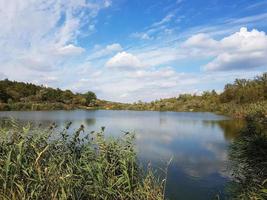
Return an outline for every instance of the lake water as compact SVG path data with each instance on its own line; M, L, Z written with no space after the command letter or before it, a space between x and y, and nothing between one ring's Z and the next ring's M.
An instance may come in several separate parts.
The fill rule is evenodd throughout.
M168 199L175 200L179 199L184 200L202 200L212 199L218 194L223 197L225 185L229 182L229 174L227 171L227 147L229 143L236 135L240 128L240 123L223 116L207 113L181 112L131 111L108 111L102 110L92 111L77 110L73 111L43 111L21 112L0 112L0 121L7 117L12 117L20 121L46 125L50 124L54 122L58 125L63 127L67 122L73 122L73 128L78 129L81 124L85 125L86 131L99 130L105 125L107 135L119 136L124 134L123 131L135 132L136 136L136 144L140 161L145 165L150 162L154 168L164 167L168 161L173 158L168 168L166 195Z

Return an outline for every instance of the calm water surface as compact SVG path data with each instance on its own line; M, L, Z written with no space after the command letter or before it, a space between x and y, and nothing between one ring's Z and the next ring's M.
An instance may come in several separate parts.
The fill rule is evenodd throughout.
M211 113L177 112L127 111L106 111L102 110L94 111L74 110L76 111L43 111L21 112L0 112L0 121L7 117L12 117L21 121L47 125L55 122L62 127L69 121L73 121L73 128L77 129L82 124L86 126L86 131L99 130L102 126L106 126L106 134L116 136L124 135L122 131L131 131L136 133L136 140L139 158L145 166L149 161L155 168L166 166L166 164L172 157L172 161L168 169L166 195L169 199L194 200L205 200L214 198L216 194L223 195L224 188L229 179L229 174L227 171L227 146L239 131L240 127L240 123L223 116L217 115Z

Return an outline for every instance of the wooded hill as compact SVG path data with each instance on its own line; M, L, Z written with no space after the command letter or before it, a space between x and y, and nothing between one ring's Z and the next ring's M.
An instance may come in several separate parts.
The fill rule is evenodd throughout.
M31 83L27 83L12 81L7 79L0 81L0 110L39 110L62 109L69 109L76 108L82 106L95 106L97 99L95 93L89 91L83 94L77 93L73 93L72 91L68 90L54 89L49 87L39 86L35 85Z

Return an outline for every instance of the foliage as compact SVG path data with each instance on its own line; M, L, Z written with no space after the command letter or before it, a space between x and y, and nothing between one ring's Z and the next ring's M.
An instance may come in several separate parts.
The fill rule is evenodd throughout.
M233 84L227 84L225 87L224 92L220 95L220 99L222 103L232 102L239 103L250 103L267 99L267 73L265 73L261 76L259 76L254 79L255 80L238 79L237 78Z
M134 146L134 135L128 134L120 138L110 138L106 139L104 136L104 127L101 132L85 134L82 126L73 134L69 134L70 122L63 131L56 131L54 123L49 129L32 128L31 126L22 127L12 122L12 128L2 128L0 131L0 140L1 144L0 149L0 199L80 199L111 200L115 199L122 200L126 199L151 200L163 199L163 184L155 178L150 168L145 175L139 167Z
M64 109L73 108L78 108L81 106L90 106L93 101L97 99L96 94L90 91L84 94L78 94L80 93L75 94L69 90L64 91L58 88L57 89L49 88L51 87L38 86L31 83L26 83L13 81L5 80L0 81L0 110L38 110L34 108L46 110Z
M267 158L266 154L267 150L267 117L261 113L256 114L247 117L247 124L246 128L242 131L241 135L231 144L229 152L230 165L233 175L234 181L230 188L230 190L234 199L262 199L262 200L267 198Z
M97 98L95 94L96 93L94 93L90 91L86 93L85 92L84 96L86 100L86 103L89 104L96 100Z

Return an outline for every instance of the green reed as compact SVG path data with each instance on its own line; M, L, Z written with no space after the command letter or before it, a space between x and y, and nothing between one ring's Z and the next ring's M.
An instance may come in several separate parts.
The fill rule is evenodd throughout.
M55 123L48 128L34 128L30 126L26 126L22 127L14 122L10 127L0 129L0 199L14 199L18 200L23 199L70 199L121 200L132 199L157 200L164 199L163 191L164 183L155 177L151 169L149 169L144 173L138 163L134 142L134 135L130 134L126 134L119 138L108 138L104 137L104 128L98 132L93 132L86 134L83 126L71 134L70 128L71 124L67 124L63 130L59 131L55 128Z
M267 199L267 116L261 113L256 113L258 114L248 116L246 120L247 120L247 126L243 130L239 136L234 141L230 146L229 153L230 165L233 175L233 181L229 188L232 198L232 199L253 200L262 200Z

